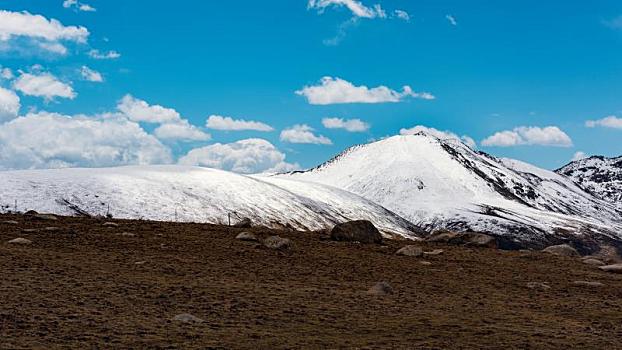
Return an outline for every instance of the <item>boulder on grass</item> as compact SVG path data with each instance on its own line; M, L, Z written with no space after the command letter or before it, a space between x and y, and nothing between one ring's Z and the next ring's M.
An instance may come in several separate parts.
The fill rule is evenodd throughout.
M403 247L396 252L396 255L408 256L415 257L419 257L423 256L423 249L420 247L413 245L408 245Z
M556 245L547 247L542 251L544 252L560 256L575 257L581 256L580 255L576 249L567 244L562 244L560 245Z
M183 313L183 314L176 315L172 320L184 323L200 323L205 321L202 319L187 313Z
M614 273L622 274L622 264L612 264L614 265L609 265L601 266L598 268L602 270L602 271Z
M24 238L19 237L21 238L16 238L7 242L10 244L23 245L28 245L32 244L32 241Z
M585 264L595 266L601 266L605 265L605 263L597 259L592 258L588 258L586 259L582 259L582 262Z
M263 243L267 248L275 250L284 251L291 249L293 247L293 243L290 239L279 237L281 236L273 236L266 238Z
M378 282L371 288L367 291L367 294L370 295L379 296L383 296L390 295L394 293L394 291L392 287L389 283L385 282Z
M446 244L466 246L477 247L482 247L497 248L497 240L492 236L480 233L472 232L466 232L460 233L442 230L434 233L426 238L425 240L429 242L446 243Z
M364 220L357 221L352 221L339 224L334 227L331 232L331 239L337 241L354 242L358 242L366 244L379 244L383 242L383 237L375 226L371 222Z
M249 232L240 232L235 238L239 240L251 242L257 242L259 241L257 237L253 234Z
M250 218L243 218L243 219L233 225L233 227L238 228L251 228L252 226L252 222Z

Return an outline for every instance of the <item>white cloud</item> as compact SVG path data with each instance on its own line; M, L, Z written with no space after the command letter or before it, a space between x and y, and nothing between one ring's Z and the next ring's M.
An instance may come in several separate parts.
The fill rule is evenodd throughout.
M155 129L154 134L158 139L165 140L194 141L205 141L210 140L211 136L192 125L186 120L181 120L174 123L167 123L162 125Z
M618 129L622 129L622 118L619 118L615 116L612 115L598 120L589 120L586 122L586 126L591 128L599 126L602 127L613 128Z
M359 119L353 119L345 120L342 118L322 118L322 123L325 128L332 129L344 129L350 132L363 132L369 130L370 126L368 123L364 122Z
M157 105L150 105L146 102L135 98L131 95L128 94L123 97L117 106L118 110L127 116L130 120L138 122L157 123L161 124L178 122L182 119L180 115L176 110Z
M289 128L283 130L280 134L280 140L285 142L303 144L316 144L331 145L332 141L326 137L321 135L318 136L313 133L314 129L307 125L295 125Z
M2 68L0 71L0 78L7 80L10 80L14 78L14 75L11 69L9 68Z
M43 112L19 117L0 126L0 169L23 169L77 167L100 167L139 164L159 164L172 162L170 150L159 142L156 138L146 133L139 125L124 118L106 117L97 118L80 116L72 117Z
M608 27L612 29L622 29L622 16L619 16L612 19L603 21L603 24Z
M71 86L58 80L56 77L48 73L34 74L22 72L20 76L13 82L13 87L24 94L30 96L42 97L47 101L51 101L56 97L74 99L77 95Z
M0 123L16 118L19 112L21 106L20 99L13 91L0 87Z
M186 165L201 166L226 170L241 173L282 172L296 170L300 168L298 164L292 164L285 161L286 156L268 141L261 139L247 139L227 144L215 144L191 150L190 152L179 160L179 164Z
M587 157L586 153L582 152L583 151L579 151L575 153L572 158L572 161L576 161L587 158Z
M456 26L458 25L456 18L452 15L446 15L446 19L448 20L451 25Z
M433 95L427 92L419 93L414 92L410 86L404 86L402 92L395 91L385 86L380 86L373 88L369 88L366 86L355 86L351 83L345 80L339 78L323 77L319 85L311 86L306 86L302 89L296 92L296 94L303 96L307 99L308 103L315 105L324 105L346 103L374 103L399 102L408 97L430 100L435 99Z
M94 70L93 70L86 66L82 66L80 70L80 73L83 78L84 79L91 82L103 82L104 80L102 75L98 72Z
M91 58L101 60L116 59L122 57L119 53L115 51L101 52L99 50L93 49L94 50L90 50L88 54Z
M406 11L397 9L399 10L397 10L394 11L394 15L399 19L406 21L410 21L410 15Z
M63 7L66 8L74 8L80 11L89 12L95 12L96 10L95 8L87 4L78 2L77 0L65 0L63 3Z
M477 146L476 142L470 137L466 135L460 136L450 131L441 131L434 128L427 127L420 125L407 129L403 127L400 131L400 135L412 135L420 133L428 134L443 140L456 140L460 142L464 143L470 147L470 148L475 149Z
M370 7L366 6L361 2L356 0L308 0L308 9L314 9L321 13L327 8L332 6L337 7L345 7L350 10L355 17L370 18L368 19L379 18L387 18L386 13L379 4L374 5Z
M66 26L57 20L53 19L48 19L40 15L34 15L27 12L15 12L0 10L0 43L7 43L11 40L17 38L25 38L34 41L35 45L40 48L56 54L66 54L67 50L59 41L68 41L78 43L86 43L90 32L84 27L72 26Z
M236 120L230 117L225 117L217 115L212 115L207 119L206 126L208 128L218 130L238 131L247 130L261 131L265 132L272 131L275 130L270 126L264 123L259 122L255 121L249 121L241 119Z
M572 140L568 135L556 126L550 126L542 128L538 127L523 127L514 128L513 130L508 130L495 133L482 141L482 145L487 146L493 146L506 147L522 145L540 145L545 146L568 147L572 146Z

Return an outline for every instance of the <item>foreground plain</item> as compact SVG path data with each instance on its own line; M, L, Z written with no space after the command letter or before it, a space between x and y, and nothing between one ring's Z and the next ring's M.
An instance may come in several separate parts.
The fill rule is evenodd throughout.
M298 348L542 349L622 349L622 275L605 273L574 258L560 257L537 252L517 252L417 243L426 251L442 248L443 254L416 258L394 255L406 241L388 241L383 246L332 242L319 233L285 232L258 228L247 230L212 225L112 220L116 225L103 225L108 221L85 218L59 218L55 220L36 220L23 216L0 215L0 349L111 348L247 348L251 349ZM260 244L234 239L241 231L249 231L262 238L277 234L294 242L293 250L284 252L267 249ZM390 283L395 293L383 296L371 295L366 292L381 280ZM174 317L188 313L203 322L181 322ZM33 242L25 245L7 243L20 236ZM578 281L601 282L600 286L574 283Z

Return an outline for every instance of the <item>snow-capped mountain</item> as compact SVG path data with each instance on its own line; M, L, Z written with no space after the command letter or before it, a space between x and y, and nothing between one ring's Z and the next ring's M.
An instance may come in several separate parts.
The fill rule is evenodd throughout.
M618 210L622 212L622 157L612 158L608 158L601 156L594 156L589 158L572 162L556 171L556 173L569 177L582 188L596 196L609 202L616 206Z
M461 142L453 139L443 140L426 133L422 132L412 135L396 136L368 144L352 147L331 160L311 170L277 175L281 177L331 185L354 193L373 201L393 211L414 223L429 230L444 228L456 230L472 230L498 234L511 245L545 245L565 238L576 239L584 235L617 240L622 239L620 213L609 203L594 197L563 176L516 160L499 159L473 149Z
M357 195L345 191L319 184L305 183L291 180L256 176L252 177L219 170L193 167L173 166L137 166L99 169L74 169L11 171L0 172L0 202L6 210L11 210L17 201L18 210L32 210L67 215L85 213L92 215L105 215L109 212L116 218L122 218L213 223L227 224L230 213L234 222L244 217L250 218L257 224L275 228L290 227L302 230L315 230L331 228L337 223L360 219L370 220L384 233L413 237L423 232L404 219L380 206Z

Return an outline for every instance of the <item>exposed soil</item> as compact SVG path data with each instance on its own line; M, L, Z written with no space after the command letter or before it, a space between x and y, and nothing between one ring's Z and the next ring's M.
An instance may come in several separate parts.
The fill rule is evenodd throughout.
M34 221L22 216L0 216L0 349L109 348L247 348L251 349L304 348L508 349L622 349L622 275L608 274L574 259L545 254L456 247L434 244L419 244L424 250L443 249L443 254L418 258L393 255L405 242L387 241L385 245L366 245L327 241L317 233L279 232L262 229L249 230L261 237L278 234L295 242L290 253L266 249L257 244L234 239L243 230L209 225L115 220L119 227L106 227L97 219L61 218L57 221ZM382 296L366 293L378 282L388 281L394 293ZM185 323L173 318L185 312L204 321ZM6 242L21 236L34 242L30 245L13 245ZM604 286L576 285L575 281L602 282ZM48 226L61 227L60 231L43 231ZM23 233L21 229L40 229L36 232ZM5 220L17 220L18 224L6 224Z

